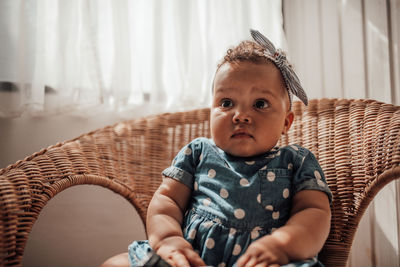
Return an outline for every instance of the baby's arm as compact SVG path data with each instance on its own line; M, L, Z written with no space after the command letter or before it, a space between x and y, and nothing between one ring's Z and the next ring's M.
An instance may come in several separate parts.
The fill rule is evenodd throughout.
M191 245L183 238L183 234L181 228L183 218L183 214L192 191L185 185L171 178L165 178L153 197L148 208L146 226L149 242L152 248L163 258L169 262L172 266L203 266L205 265L199 256L193 249Z
M331 215L328 197L324 192L313 190L304 190L297 193L293 199L291 216L287 223L283 226L274 231L271 235L267 235L252 243L238 261L238 267L245 266L254 266L259 263L262 266L270 266L276 264L281 265L289 263L290 261L303 260L315 256L321 249L329 233Z

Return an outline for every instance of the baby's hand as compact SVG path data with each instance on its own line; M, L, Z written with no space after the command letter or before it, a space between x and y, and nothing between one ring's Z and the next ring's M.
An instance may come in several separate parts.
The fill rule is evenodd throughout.
M264 266L273 267L283 265L289 263L289 259L287 255L284 250L279 243L269 236L265 236L252 243L247 249L245 253L241 256L237 262L237 267L248 267L255 266L260 267Z
M170 264L170 265L179 267L202 266L206 265L199 255L195 252L190 244L184 238L177 236L172 236L164 239L158 247L156 253Z

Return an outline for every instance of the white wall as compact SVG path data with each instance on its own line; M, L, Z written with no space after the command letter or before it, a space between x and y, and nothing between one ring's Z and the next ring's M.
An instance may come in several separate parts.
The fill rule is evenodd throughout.
M117 254L127 251L128 245L134 240L145 239L144 227L132 205L119 195L100 186L82 185L69 188L53 198L44 208L38 220L34 226L26 247L22 266L30 267L55 266L61 267L80 266L98 266L108 258Z

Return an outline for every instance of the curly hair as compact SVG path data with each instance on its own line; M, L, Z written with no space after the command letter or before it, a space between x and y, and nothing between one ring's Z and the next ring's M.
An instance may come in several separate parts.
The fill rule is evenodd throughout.
M255 42L246 40L241 42L236 47L228 49L225 56L217 66L217 71L224 63L231 63L247 61L254 63L273 63L264 56L264 48Z

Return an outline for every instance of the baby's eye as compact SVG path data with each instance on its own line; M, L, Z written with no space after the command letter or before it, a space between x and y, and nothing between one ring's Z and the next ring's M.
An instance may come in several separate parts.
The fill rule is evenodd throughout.
M258 109L264 109L270 106L269 105L269 104L267 100L262 99L258 99L254 104L254 107Z
M220 103L221 107L222 107L226 108L234 106L233 105L233 101L229 99L224 99L221 101L221 105Z

